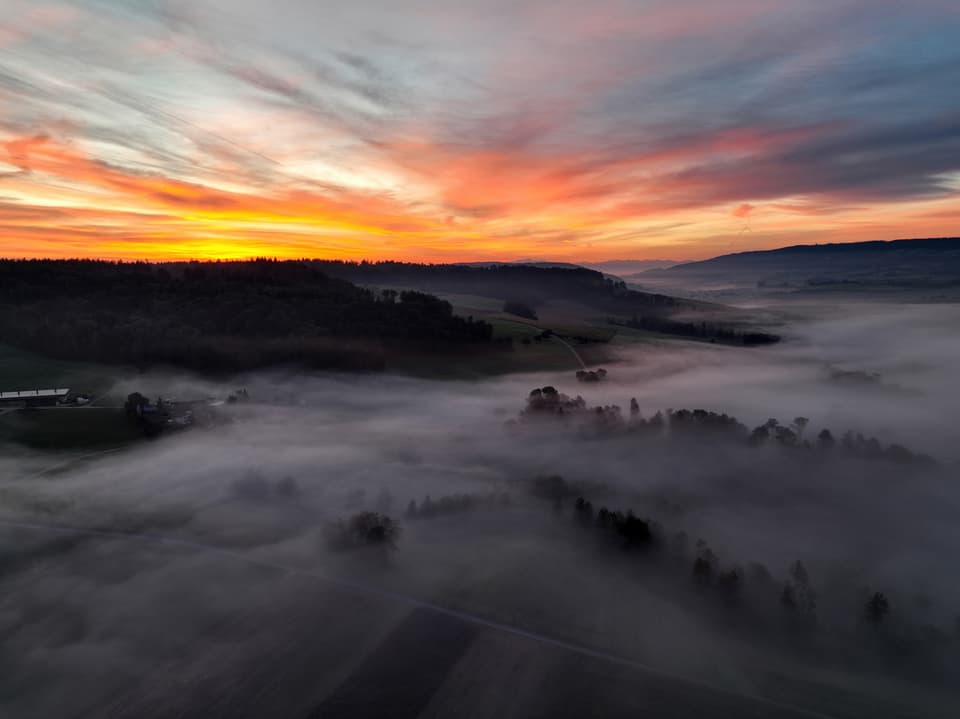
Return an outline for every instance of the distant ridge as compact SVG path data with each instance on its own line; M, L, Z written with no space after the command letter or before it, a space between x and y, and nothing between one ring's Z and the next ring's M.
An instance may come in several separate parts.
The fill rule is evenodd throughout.
M759 250L722 255L711 259L681 264L667 269L652 270L628 277L632 282L666 291L682 288L712 290L723 288L836 289L904 289L960 288L960 237L944 237L861 242L795 245L769 250Z
M514 266L520 265L525 266L541 268L582 269L587 268L586 265L564 262L555 262L531 259L523 259L525 260L507 261L480 261L451 263L455 265L469 267L491 267Z
M564 268L569 269L584 268L599 271L610 276L624 276L652 269L662 269L679 264L674 260L608 260L593 262L574 263L534 259L523 259L508 262L502 261L472 262L454 263L460 265L478 267L489 267L511 265L521 265L544 268Z
M707 265L787 255L809 255L871 253L883 253L904 251L941 252L960 252L960 237L945 237L943 238L927 238L865 241L848 243L802 244L767 250L756 250L722 255L709 259L675 265L665 271L683 271Z

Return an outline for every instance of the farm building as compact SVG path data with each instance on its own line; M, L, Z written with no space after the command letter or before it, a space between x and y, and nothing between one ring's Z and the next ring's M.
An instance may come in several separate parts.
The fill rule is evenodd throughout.
M70 393L70 388L59 388L57 389L42 389L0 392L0 407L26 407L55 406L63 402Z

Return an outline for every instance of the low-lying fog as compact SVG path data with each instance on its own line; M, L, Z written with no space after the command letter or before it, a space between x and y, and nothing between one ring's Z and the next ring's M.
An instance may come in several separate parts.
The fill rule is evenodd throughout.
M124 691L163 666L164 681L199 683L198 674L238 673L244 646L259 648L287 615L307 642L319 642L311 622L335 623L350 600L333 601L314 574L350 580L376 591L388 591L626 657L733 691L765 695L846 717L829 699L806 700L769 686L766 670L842 687L854 694L911 697L908 673L869 661L826 671L833 658L792 654L774 641L760 639L686 597L689 563L674 574L644 570L644 560L601 551L573 525L573 498L558 504L532 496L531 481L559 474L597 507L634 511L661 524L666 537L685 530L691 543L704 538L723 568L761 562L780 587L792 562L802 559L817 593L819 630L835 634L843 657L855 656L862 602L877 590L889 597L892 626L930 626L950 637L960 608L960 580L955 571L960 540L957 425L960 306L887 306L810 307L780 330L789 340L772 348L744 349L680 342L626 346L604 383L578 384L570 371L455 382L392 376L263 373L220 383L160 373L122 380L117 394L138 390L150 397L220 395L243 385L252 401L231 408L235 422L168 435L114 452L77 459L6 447L0 461L0 637L0 704L17 716L73 716L56 709L68 701L75 712L121 706ZM631 435L585 437L559 422L514 423L531 389L547 385L596 405L620 404L626 416L633 396L645 417L665 408L699 408L732 414L751 429L772 416L787 425L800 415L809 418L805 439L828 427L838 439L847 429L935 457L934 467L715 442L644 442ZM375 561L328 547L323 528L360 510L385 511L402 525L396 549ZM383 603L369 610L364 642L342 639L352 649L310 660L330 692L347 656L369 656L400 610ZM509 498L509 505L485 500L473 511L427 520L404 516L409 502L456 494ZM147 540L57 533L42 525L150 535ZM234 633L229 654L209 627L257 615ZM924 695L937 716L948 690L943 680ZM903 698L905 716L921 715L919 700ZM164 545L160 537L195 543ZM288 661L277 649L269 662ZM296 570L290 577L271 563Z

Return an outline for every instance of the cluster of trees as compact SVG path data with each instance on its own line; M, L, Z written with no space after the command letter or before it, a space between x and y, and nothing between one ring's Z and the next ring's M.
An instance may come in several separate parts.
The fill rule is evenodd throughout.
M635 314L629 319L624 321L611 318L607 321L611 324L673 335L707 340L711 342L749 346L768 345L780 342L781 337L775 334L756 331L740 330L730 326L705 321L697 322L686 322L668 318L661 315L648 313L640 316Z
M510 500L509 494L504 492L491 492L486 494L466 493L461 493L443 496L433 499L427 494L418 505L416 500L411 499L406 508L405 515L406 519L430 519L438 517L468 513L479 509L509 506Z
M779 580L761 563L724 562L703 538L693 542L685 531L670 531L659 522L627 510L596 507L585 495L592 485L571 483L556 474L523 481L533 497L550 502L560 518L572 508L573 526L612 558L642 557L646 569L684 592L670 595L674 600L691 602L700 611L721 612L725 624L741 631L754 630L767 640L775 640L778 635L800 650L812 649L821 657L824 651L838 652L832 659L860 661L863 647L881 651L888 658L902 658L904 667L942 670L957 645L946 632L927 624L915 624L907 613L894 614L892 603L882 591L859 590L859 600L853 587L849 596L835 596L822 607L820 595L803 560L793 561ZM395 548L402 528L385 513L376 511L362 511L325 527L326 541L333 550L349 550L367 547ZM511 505L510 495L504 491L479 494L462 493L410 501L405 514L412 521L460 515L483 509L500 510ZM260 481L250 487L266 497L281 493L282 483L274 488ZM291 496L297 491L294 484L281 494ZM838 643L835 633L840 626L845 638ZM852 646L861 647L852 654L847 650ZM960 640L960 617L956 637Z
M325 528L325 536L328 546L335 550L346 550L378 546L394 549L401 533L400 525L387 515L377 512L363 511L357 513L346 519L339 519Z
M685 531L670 531L654 519L639 516L633 511L596 507L585 495L588 488L582 483L570 483L557 474L527 480L531 496L551 502L555 514L572 506L573 526L581 527L582 535L614 559L642 558L645 577L653 573L682 591L678 594L671 593L671 601L689 601L697 611L716 612L725 626L756 632L758 637L839 662L880 661L884 667L929 677L948 678L960 647L960 615L953 633L929 623L927 619L902 610L897 613L886 593L850 586L846 595L835 586L823 602L804 561L793 561L779 580L761 562L725 563L703 538L693 542Z
M837 441L830 429L822 429L813 441L805 437L809 419L799 416L786 426L773 417L752 430L731 415L700 409L670 409L655 412L650 418L644 418L636 398L631 399L629 418L625 418L619 405L588 407L584 398L578 395L573 399L550 385L530 391L526 401L526 406L520 415L520 420L534 420L538 418L577 419L577 427L584 431L606 433L616 432L667 438L719 439L754 447L773 445L798 450L833 452L869 459L880 459L902 463L931 464L935 461L927 455L914 452L899 444L883 445L877 438L866 438L862 434L847 431Z
M929 456L914 452L899 444L884 445L875 437L865 437L862 433L846 430L838 441L827 427L821 430L813 441L804 438L804 433L809 420L804 417L797 417L788 425L782 425L776 418L771 418L751 431L747 442L755 447L772 443L790 448L815 449L826 452L838 450L850 455L870 459L882 459L902 463L933 464L934 460Z
M315 367L343 369L382 369L387 352L406 347L437 349L484 345L493 347L491 324L455 316L449 303L422 292L373 291L324 274L313 263L271 261L160 264L87 261L0 260L0 331L8 342L55 357L143 365L162 363L212 371L245 369L281 363L299 363Z
M797 632L812 634L818 633L819 597L804 563L798 559L789 566L785 577L778 581L764 565L753 561L745 566L736 562L725 566L704 539L698 539L692 548L687 533L680 531L671 534L660 523L648 518L640 518L631 511L611 510L602 506L597 509L585 496L578 496L572 504L575 522L618 552L635 552L651 560L650 568L655 567L696 589L701 596L715 599L718 608L737 608L757 619L762 615L774 620L778 613L780 621L772 624L793 635ZM886 646L905 656L913 650L936 649L949 640L947 634L933 627L910 628L903 617L899 617L897 626L891 629ZM878 629L886 624L891 613L891 602L883 592L867 591L861 598L848 625ZM537 478L532 484L532 494L555 502L570 501L576 490L559 476Z
M527 408L523 414L562 414L571 412L578 413L587 409L586 400L580 395L572 399L566 395L561 393L554 386L545 386L541 388L535 388L529 394L527 400Z
M584 494L591 485L570 483L560 475L539 476L523 483L534 498L549 501L561 517L572 507L573 527L613 558L642 557L646 573L653 572L682 591L671 596L675 601L689 601L700 611L720 612L725 624L741 631L755 631L767 641L787 640L789 645L804 651L811 649L823 658L828 650L835 661L862 661L862 650L880 651L883 659L900 658L902 667L942 670L956 645L946 633L932 626L913 624L906 613L895 614L890 600L882 591L860 590L859 598L851 604L850 597L835 596L822 607L821 597L806 566L802 560L793 561L779 580L761 563L725 563L703 538L693 542L685 531L670 531L657 521L637 515L634 511L596 507ZM401 528L385 513L363 511L328 526L325 537L332 548L342 550L376 546L395 548ZM490 492L482 494L461 493L409 502L406 512L407 519L413 521L466 514L481 509L497 510L511 505L507 492ZM846 626L842 642L835 635L838 626ZM837 623L837 611L845 612L846 618ZM823 622L818 616L822 611L829 618ZM960 618L956 637L960 640Z

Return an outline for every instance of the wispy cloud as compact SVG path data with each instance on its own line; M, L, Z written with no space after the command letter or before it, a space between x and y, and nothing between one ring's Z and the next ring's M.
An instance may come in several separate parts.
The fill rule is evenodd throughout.
M281 255L340 255L432 259L643 256L675 246L675 258L810 238L842 240L884 235L956 234L956 176L960 169L960 52L952 41L960 30L960 15L954 3L926 0L911 5L863 0L808 4L747 0L730 3L607 0L587 6L574 0L446 3L367 0L316 4L300 0L127 3L119 0L3 1L6 21L0 37L0 255L77 254L139 257ZM740 232L748 214L752 232Z

